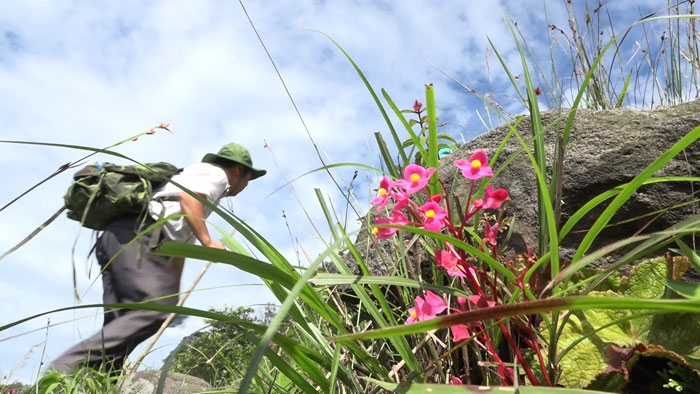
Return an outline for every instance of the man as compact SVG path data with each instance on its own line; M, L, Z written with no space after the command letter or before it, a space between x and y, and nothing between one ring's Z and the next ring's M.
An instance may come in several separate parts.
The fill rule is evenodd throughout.
M204 221L212 211L199 200L170 182L155 192L149 208L151 218L144 223L136 217L127 217L115 221L108 226L98 239L95 251L98 262L102 268L103 302L107 304L151 301L158 304L177 305L184 259L152 255L152 246L164 241L172 241L192 243L198 241L202 246L224 249L222 244L212 239ZM65 373L73 373L84 366L118 373L132 350L158 330L167 317L169 313L143 310L105 311L103 326L100 332L72 347L54 361L49 368ZM223 198L235 196L247 187L249 181L265 175L267 171L254 168L249 152L237 143L226 144L217 154L210 153L204 156L201 162L184 168L182 172L172 178L173 182L186 188L215 205ZM138 232L162 218L169 218L161 228L141 237L123 250L136 236Z

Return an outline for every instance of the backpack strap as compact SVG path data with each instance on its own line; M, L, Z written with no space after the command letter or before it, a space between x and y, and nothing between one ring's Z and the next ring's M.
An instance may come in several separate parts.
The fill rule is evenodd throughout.
M158 197L153 200L160 203L162 208L158 218L158 220L164 219L166 207L162 203L168 201L172 202L179 201L179 197L175 196L166 196L162 197ZM155 228L151 234L151 239L149 243L149 247L154 250L158 245L162 231L162 225Z
M102 186L106 172L102 166L98 167L99 173L99 180L97 185L95 189L91 194L89 198L85 208L82 215L80 223L82 227L87 219L87 215L90 209Z

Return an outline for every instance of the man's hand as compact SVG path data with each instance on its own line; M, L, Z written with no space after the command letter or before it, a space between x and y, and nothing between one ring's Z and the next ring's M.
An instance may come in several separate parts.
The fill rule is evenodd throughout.
M207 247L219 249L226 250L226 248L222 243L215 241L211 240L207 245L202 245Z

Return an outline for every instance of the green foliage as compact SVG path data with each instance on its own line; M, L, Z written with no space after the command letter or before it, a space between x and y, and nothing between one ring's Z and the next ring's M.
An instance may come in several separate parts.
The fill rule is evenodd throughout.
M681 393L700 393L700 377L697 371L693 371L683 367L675 363L669 362L666 369L656 372L665 382L662 387Z
M171 371L184 373L201 378L215 387L224 387L229 386L242 378L241 372L245 370L257 343L255 332L248 328L229 322L207 319L208 326L204 329L194 333L184 339L180 346L168 358L172 357ZM256 316L254 309L241 307L234 309L228 307L222 310L211 309L210 311L236 320L265 325L269 323L275 312L274 306L268 305L263 316Z
M34 385L27 389L24 393L28 394L32 393L43 394L76 394L93 393L116 394L119 392L116 385L119 376L111 376L100 371L89 368L84 368L71 375L67 375L57 372L50 372L46 374Z
M437 156L437 152L444 148L452 150L457 148L458 144L454 137L448 133L437 133L437 129L431 131L429 126L436 123L430 121L430 115L434 116L434 98L427 102L433 106L429 113L425 114L427 111L420 102L416 100L413 109L399 111L387 93L382 91L384 97L406 128L410 130L409 137L403 141L401 146L404 150L410 148L407 155L414 158L413 163L425 166L427 163L427 159L431 154ZM433 152L429 150L430 144L429 138L437 146L437 150ZM410 114L416 117L416 119L406 119L405 114ZM416 126L419 128L417 133L412 130ZM436 128L441 125L435 125Z
M30 386L23 384L19 382L12 382L14 383L4 384L0 384L0 394L15 394L24 393L25 391L30 389Z
M560 318L564 324L557 341L559 358L556 363L562 368L558 380L567 387L586 387L601 374L607 371L624 372L633 368L634 364L632 356L636 353L644 354L647 348L654 347L657 357L664 356L671 358L677 355L696 368L700 366L700 315L687 313L673 314L650 314L651 310L602 310L592 309L573 313L567 318ZM667 262L663 257L642 262L633 268L628 277L621 277L618 286L605 291L593 291L588 295L603 297L632 297L646 299L660 299L666 294ZM547 338L550 332L544 326L543 335ZM621 358L625 360L625 366L619 365ZM616 281L612 280L609 285Z

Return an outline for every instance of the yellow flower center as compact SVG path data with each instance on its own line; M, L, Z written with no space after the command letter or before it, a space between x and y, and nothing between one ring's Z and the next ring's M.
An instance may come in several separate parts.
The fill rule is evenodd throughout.
M410 177L411 182L418 182L420 179L420 175L415 173L413 174L411 174Z
M477 159L476 159L471 162L472 169L473 168L479 170L482 165L482 163Z
M415 310L410 312L410 316L413 318L417 318L418 316L416 311Z
M431 218L431 219L435 217L435 211L431 209L427 211L426 212L425 214L427 218Z
M378 192L379 196L384 197L387 195L387 190L384 188L379 188Z
M374 235L378 234L379 230L377 227L373 227L372 232L373 236Z

